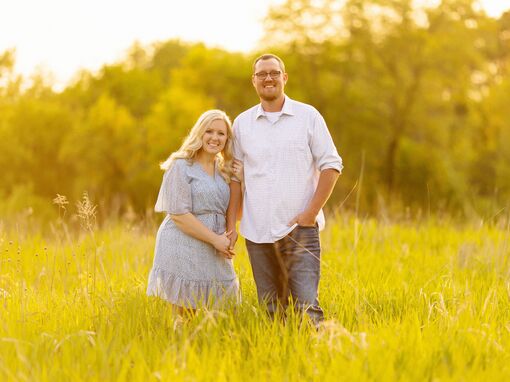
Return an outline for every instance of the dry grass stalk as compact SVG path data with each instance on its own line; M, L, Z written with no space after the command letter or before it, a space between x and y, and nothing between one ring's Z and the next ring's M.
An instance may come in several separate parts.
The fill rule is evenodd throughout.
M80 223L83 228L90 232L92 232L95 226L96 222L96 212L97 206L92 203L89 197L87 192L85 191L82 197L82 201L78 201L76 204L78 213L77 214L78 218L80 219Z

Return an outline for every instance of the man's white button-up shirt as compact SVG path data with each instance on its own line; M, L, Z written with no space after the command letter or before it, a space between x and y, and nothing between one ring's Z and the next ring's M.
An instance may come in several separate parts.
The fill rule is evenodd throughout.
M266 116L261 104L255 106L240 114L233 122L234 138L234 156L243 162L245 187L240 232L246 239L258 243L272 243L284 237L296 227L287 225L295 216L304 211L315 192L321 170L334 169L341 172L343 165L323 118L315 108L309 105L295 101L286 96L281 114L277 120L272 123ZM322 209L317 217L318 229L323 229L325 222Z

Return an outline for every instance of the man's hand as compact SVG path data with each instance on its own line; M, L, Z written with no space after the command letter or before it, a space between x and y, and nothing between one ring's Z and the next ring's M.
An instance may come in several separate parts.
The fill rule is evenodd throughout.
M299 214L289 222L289 226L296 224L305 227L311 227L315 225L317 216L330 196L339 174L338 170L330 168L321 171L317 188L305 211Z
M234 251L233 250L238 238L238 235L235 229L232 229L227 236L228 237L230 241L229 250L232 251Z
M300 213L289 222L288 226L294 226L292 225L296 224L299 226L307 227L311 227L315 226L316 222L316 218L317 214L312 213L308 211L303 211L305 212Z

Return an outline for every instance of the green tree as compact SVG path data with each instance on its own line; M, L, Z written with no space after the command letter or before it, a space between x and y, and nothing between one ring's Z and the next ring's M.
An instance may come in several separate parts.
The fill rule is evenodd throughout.
M143 156L141 148L142 135L128 109L120 105L108 94L103 94L97 101L83 116L62 145L59 155L62 161L70 164L73 168L72 173L76 176L73 180L73 195L77 196L86 190L94 199L102 201L106 206L118 205L130 202L129 195L135 191L130 186L130 179L136 176L136 169Z

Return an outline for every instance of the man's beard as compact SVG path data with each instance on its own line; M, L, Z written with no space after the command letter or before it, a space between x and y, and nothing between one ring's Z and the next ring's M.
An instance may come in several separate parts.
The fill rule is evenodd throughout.
M279 94L269 95L259 94L259 96L262 100L270 102L276 100L279 96Z

